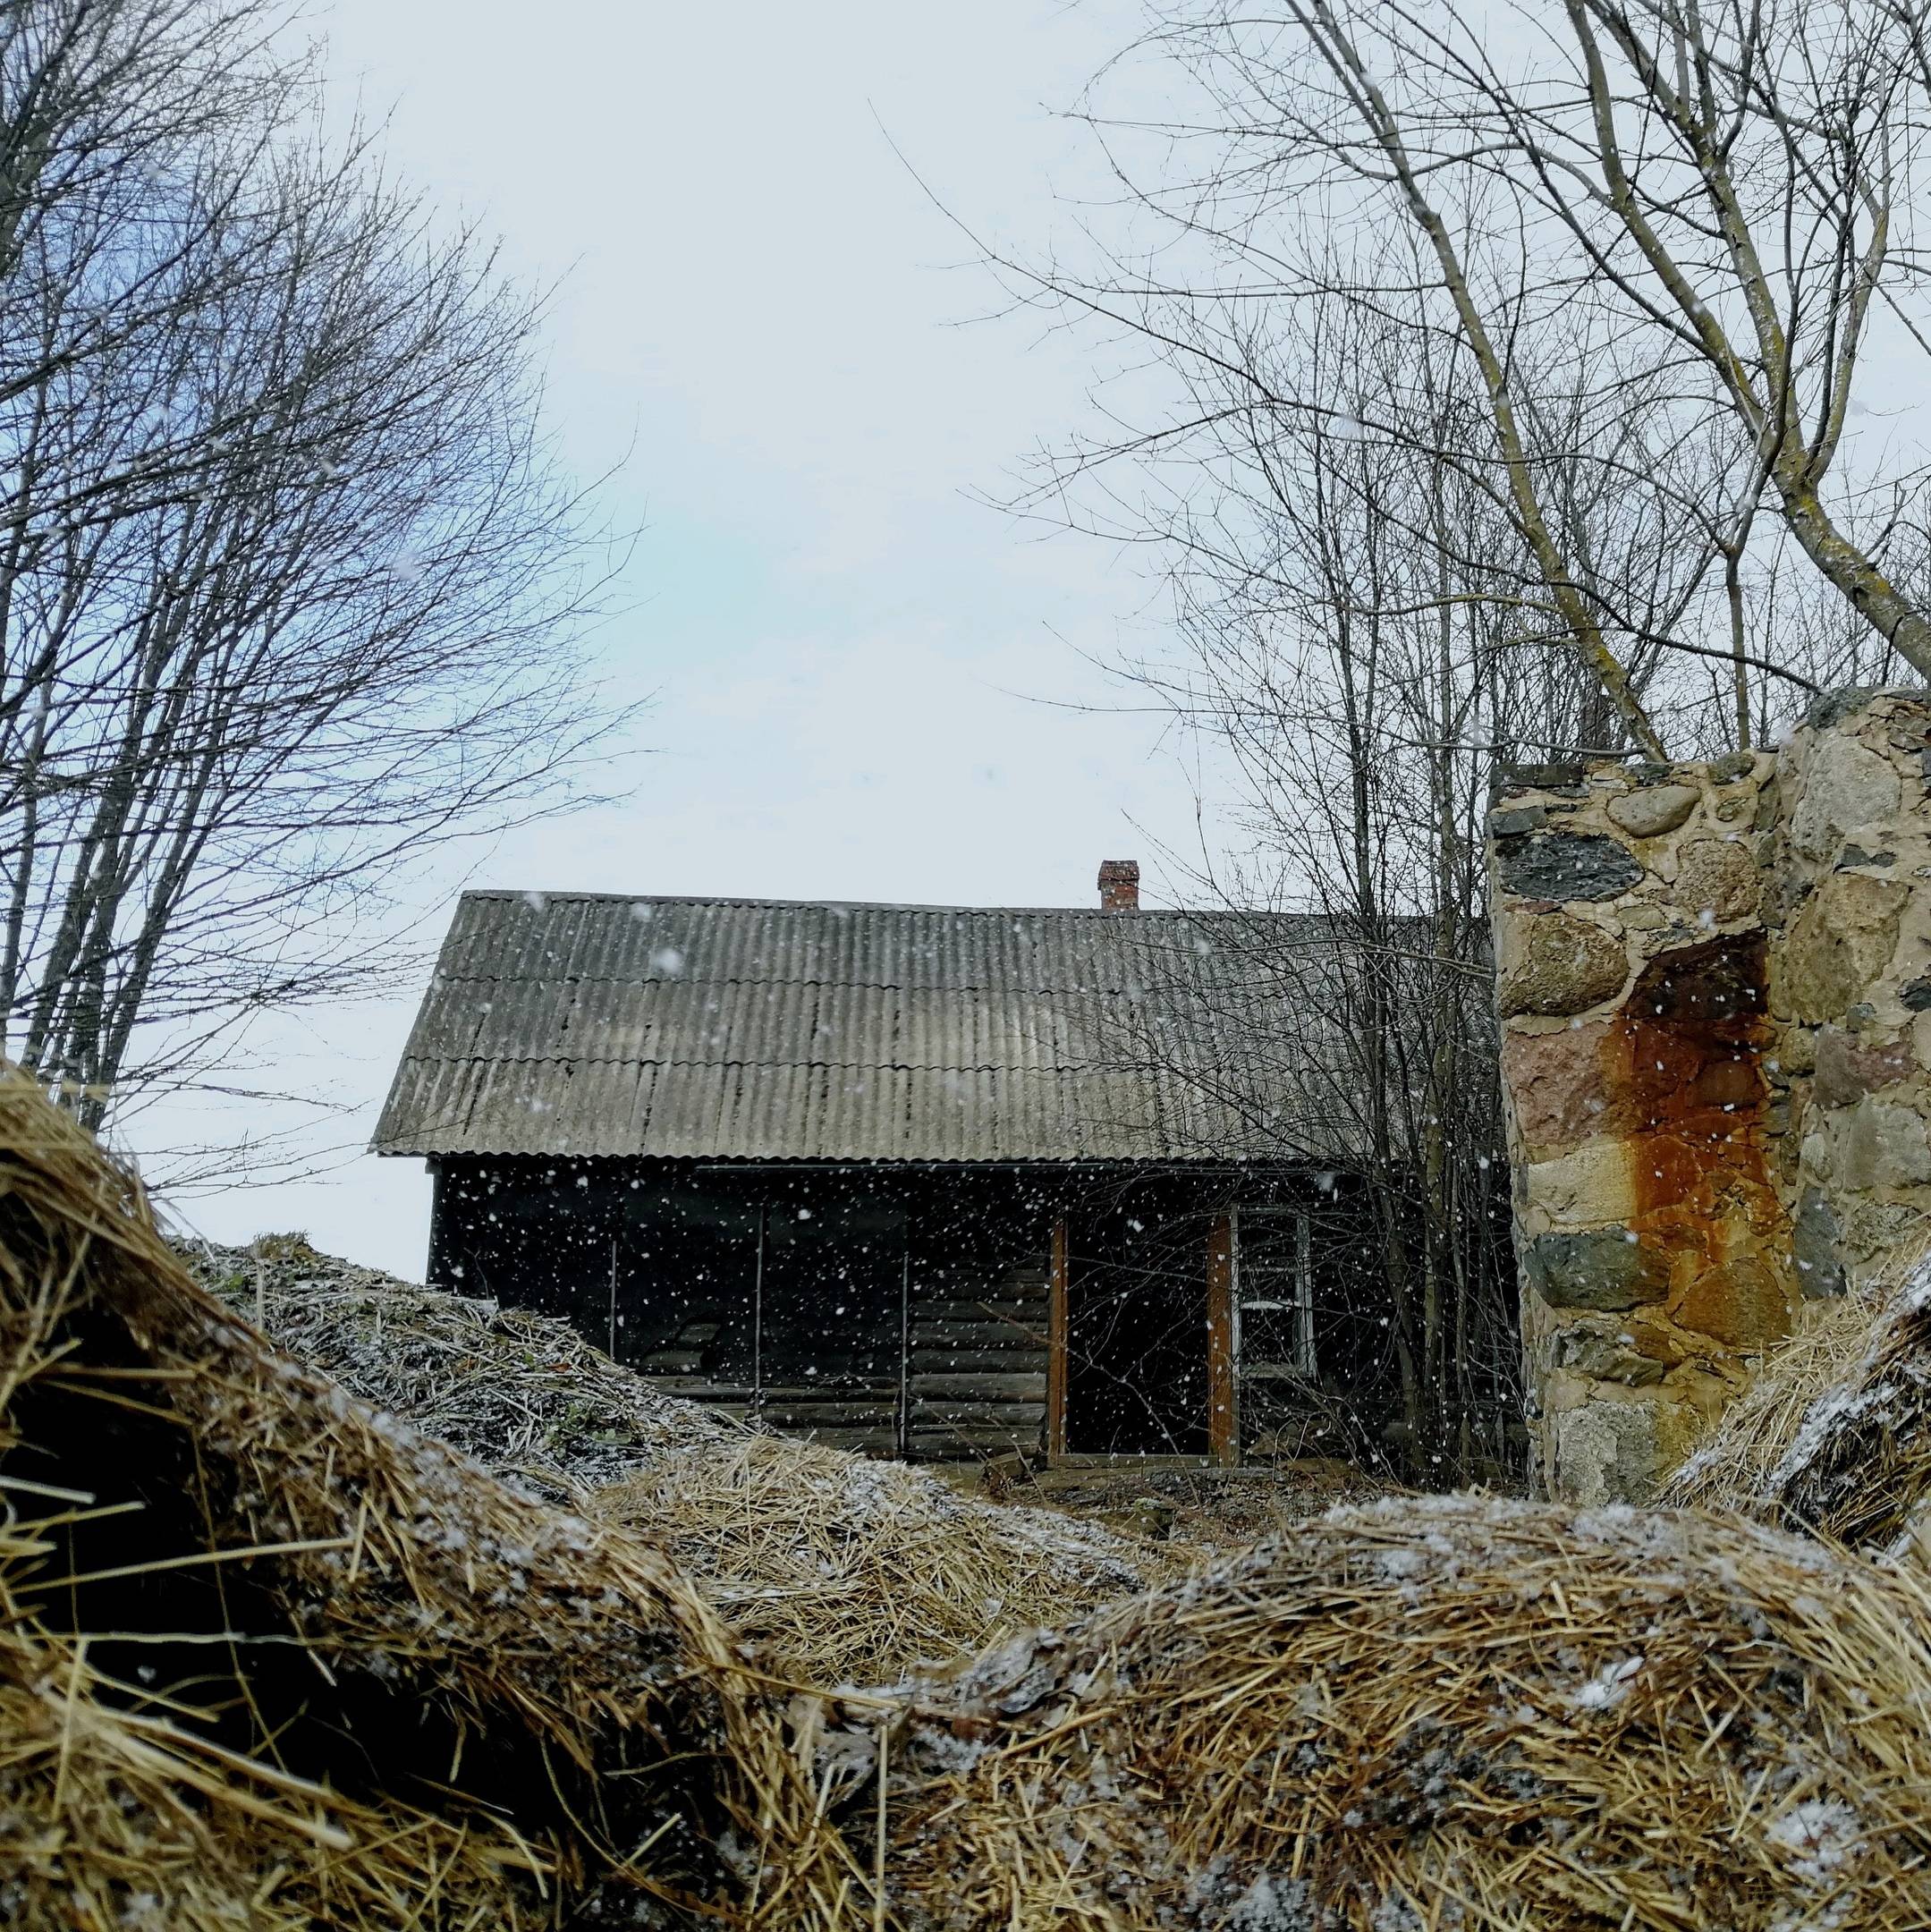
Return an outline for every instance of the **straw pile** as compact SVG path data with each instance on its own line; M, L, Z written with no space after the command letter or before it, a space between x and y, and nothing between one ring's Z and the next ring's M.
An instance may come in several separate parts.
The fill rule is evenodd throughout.
M1188 1546L1132 1539L1058 1513L997 1504L959 1494L926 1470L871 1461L805 1442L757 1435L733 1444L669 1453L591 1500L597 1520L616 1521L667 1553L771 1674L806 1687L894 1684L919 1668L953 1660L1021 1630L1063 1622L1184 1570L1197 1556Z
M459 1447L495 1471L623 1530L665 1554L772 1676L811 1688L895 1682L920 1665L953 1659L1021 1629L1063 1621L1178 1573L1194 1554L1183 1546L1156 1546L1053 1511L1011 1507L961 1495L933 1473L753 1430L661 1392L555 1320L398 1280L316 1252L301 1237L274 1237L253 1249L189 1251L197 1273L233 1308L256 1310L274 1340L367 1401Z
M741 1441L743 1428L665 1394L588 1343L567 1322L418 1284L319 1253L295 1235L265 1238L248 1250L199 1243L181 1250L193 1275L229 1306L255 1320L278 1344L377 1407L408 1419L425 1433L557 1500L574 1501L577 1489L615 1480L654 1453L673 1446Z
M1778 1520L1771 1484L1814 1402L1853 1373L1868 1348L1882 1303L1856 1294L1808 1305L1806 1324L1767 1354L1756 1378L1728 1409L1698 1449L1664 1483L1663 1504L1741 1513L1769 1522Z
M1068 1638L1016 1641L926 1694L893 1744L901 1790L891 1814L891 1902L909 1927L1021 1932L1071 1926L1419 1932L1434 1928L1716 1928L1742 1932L1931 1925L1931 1605L1917 1580L1758 1527L1631 1510L1589 1515L1484 1499L1400 1501L1338 1513L1278 1544L1096 1616Z
M156 1232L135 1185L24 1080L0 1077L0 1919L67 1926L514 1926L588 1916L669 1925L695 1911L739 1912L745 1860L733 1848L775 1833L837 1863L812 1835L810 1803L758 1684L705 1605L654 1551L525 1496L275 1351L188 1280Z
M1931 1261L1918 1267L1881 1314L1855 1367L1812 1402L1798 1432L1771 1476L1766 1488L1784 1520L1848 1544L1903 1555L1931 1521Z
M1931 1259L1908 1273L1900 1287L1833 1304L1818 1324L1769 1358L1754 1385L1724 1418L1710 1439L1670 1481L1666 1501L1737 1512L1873 1551L1902 1555L1931 1521Z
M542 1896L551 1861L482 1815L461 1821L393 1803L360 1805L260 1759L234 1752L181 1722L165 1698L141 1694L92 1670L80 1647L35 1631L8 1589L0 1591L0 1918L12 1926L125 1927L135 1932L248 1928L304 1932L317 1923L389 1928L407 1923L438 1892L451 1911L428 1912L425 1924L461 1923L476 1900L488 1901L495 1926L549 1924ZM8 1569L36 1554L30 1541L13 1537L0 1555Z

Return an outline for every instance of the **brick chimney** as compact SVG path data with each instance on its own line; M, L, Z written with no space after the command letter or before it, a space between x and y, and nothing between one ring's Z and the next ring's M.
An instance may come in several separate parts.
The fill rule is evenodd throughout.
M1131 911L1139 910L1139 867L1138 861L1128 860L1107 860L1101 862L1097 880L1101 909L1107 911Z

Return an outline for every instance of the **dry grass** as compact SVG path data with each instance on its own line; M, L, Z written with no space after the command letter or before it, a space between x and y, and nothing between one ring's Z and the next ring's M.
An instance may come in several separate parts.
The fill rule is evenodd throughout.
M844 1853L824 1835L765 1685L700 1598L655 1551L521 1494L277 1352L189 1281L156 1232L136 1186L22 1078L0 1077L0 1496L8 1504L0 1565L0 1919L26 1925L464 1927L559 1922L576 1913L658 1925L719 1911L746 1925L744 1844L799 1843L835 1892Z
M1131 1539L1049 1511L1005 1506L958 1494L928 1471L766 1435L708 1445L656 1457L641 1471L593 1496L590 1510L661 1548L724 1617L765 1668L805 1688L895 1683L919 1666L952 1661L1018 1630L1058 1623L1179 1572L1198 1555L1187 1546Z
M1292 1531L1295 1525L1342 1504L1376 1500L1402 1490L1393 1480L1338 1459L1323 1458L1258 1463L1232 1469L1137 1467L1131 1462L1040 1470L1009 1492L1014 1499L1037 1500L1092 1521L1143 1534L1161 1532L1201 1552L1232 1553Z
M1664 1502L1738 1513L1859 1548L1901 1555L1931 1521L1931 1261L1923 1261L1893 1285L1879 1284L1859 1297L1829 1304L1812 1317L1812 1326L1771 1356L1753 1385L1666 1487Z
M1856 1295L1808 1305L1805 1325L1767 1356L1757 1376L1696 1452L1666 1482L1661 1500L1664 1504L1735 1512L1764 1521L1778 1520L1771 1480L1799 1432L1814 1401L1852 1372L1867 1349L1882 1298Z
M1342 1511L1274 1546L1096 1616L1068 1639L1017 1643L926 1695L895 1748L904 1784L892 1810L893 1902L909 1925L967 1932L1213 1926L1250 1932L1724 1927L1736 1932L1931 1924L1931 1664L1926 1595L1913 1580L1755 1526L1629 1510L1584 1517L1549 1508L1466 1498Z
M1800 1428L1766 1482L1766 1490L1783 1521L1844 1544L1901 1555L1915 1544L1923 1555L1922 1534L1931 1518L1931 1260L1913 1272L1884 1307L1855 1362L1813 1399Z
M464 1922L482 1900L495 1928L549 1924L556 1897L554 1862L482 1814L458 1819L394 1802L365 1804L283 1770L271 1760L228 1750L207 1734L198 1713L179 1713L169 1699L94 1672L80 1646L30 1629L14 1602L0 1606L0 1920L13 1927L123 1928L133 1932L230 1932L242 1925L266 1932L305 1932L317 1924L372 1927Z
M182 1250L191 1274L228 1306L258 1324L282 1348L372 1404L555 1500L573 1501L581 1488L608 1482L665 1449L741 1441L749 1433L743 1427L662 1393L582 1339L568 1323L484 1300L420 1286L319 1253L298 1235L266 1237L246 1250L199 1243Z
M1063 1621L1178 1572L1192 1554L1045 1510L1010 1508L958 1493L935 1474L753 1430L664 1393L601 1353L563 1322L404 1282L317 1253L298 1237L275 1237L265 1252L212 1249L187 1256L199 1277L233 1309L259 1313L274 1341L362 1398L545 1495L565 1501L663 1552L772 1675L810 1687L894 1682L921 1664L952 1660L1021 1628Z
M894 1695L799 1693L735 1639L679 1567L611 1520L592 1523L506 1485L276 1350L182 1275L131 1182L21 1080L0 1078L0 1920L38 1928L490 1928L607 1922L743 1932L1031 1932L1225 1927L1231 1932L1841 1931L1931 1926L1931 1607L1922 1573L1733 1519L1401 1499L1307 1523L1266 1547L1095 1611L1059 1636L1031 1631ZM994 1569L966 1569L919 1600L1001 1513L966 1501L942 1536L919 1521L934 1489L805 1445L738 1441L651 1460L625 1511L712 1564L708 1589L781 1590L737 1606L775 1655L840 1642L883 1661L964 1636ZM1893 1472L1926 1436L1927 1293L1895 1307L1834 1411L1816 1409L1777 1466L1833 1522L1862 1521L1851 1480L1885 1444Z

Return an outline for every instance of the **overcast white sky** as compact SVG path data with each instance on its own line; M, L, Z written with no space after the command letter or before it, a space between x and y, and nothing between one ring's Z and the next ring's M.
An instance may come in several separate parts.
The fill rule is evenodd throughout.
M1080 136L1052 114L1131 33L1136 13L1120 0L982 0L968 8L843 0L809 9L763 0L721 8L639 0L551 0L540 12L495 0L342 0L319 13L343 99L393 114L392 156L444 205L486 217L521 275L561 283L548 334L552 415L572 469L587 479L629 455L607 507L645 530L623 587L631 611L601 635L611 679L624 694L655 693L633 798L622 809L526 833L451 863L422 902L426 931L437 936L462 886L1012 904L1087 903L1101 857L1156 855L1147 831L1184 849L1194 837L1192 791L1152 718L1053 709L1037 699L1106 699L1081 656L1147 642L1160 606L1138 563L1088 539L1046 537L971 499L1003 488L1029 448L1080 423L1092 346L1042 334L1037 318L976 323L997 292L893 150L888 133L949 206L1001 241L1041 245L1067 216L1054 191L1080 183ZM413 1011L414 996L259 1031L246 1080L345 1106L324 1117L238 1099L142 1132L233 1141L301 1125L324 1166L305 1181L176 1200L177 1216L217 1240L300 1226L324 1248L407 1274L422 1267L429 1193L420 1164L354 1155L371 1127Z

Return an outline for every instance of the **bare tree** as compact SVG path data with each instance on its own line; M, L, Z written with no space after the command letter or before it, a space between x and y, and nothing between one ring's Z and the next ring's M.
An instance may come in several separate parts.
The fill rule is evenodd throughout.
M1198 881L1236 928L1242 904L1309 909L1336 944L1296 953L1257 922L1232 994L1260 1051L1189 1072L1225 1098L1244 1091L1281 1154L1317 1157L1267 1097L1286 1079L1316 1084L1322 1123L1348 1122L1379 1217L1410 1438L1425 1464L1461 1455L1478 1332L1488 1337L1491 1390L1507 1378L1509 1267L1469 1216L1499 1168L1479 852L1487 771L1494 759L1632 750L1650 758L1763 742L1818 686L1931 670L1922 468L1854 423L1866 394L1922 349L1915 175L1930 68L1918 6L1696 5L1686 0L1526 0L1484 9L1309 0L1258 12L1227 0L1156 0L1131 113L1111 109L1120 62L1082 105L1118 194L1082 225L1097 253L1004 267L1017 294L1144 352L1105 396L1106 428L1049 456L1025 507L1149 547L1172 573L1180 648L1126 668L1207 743L1236 811L1237 862L1201 864Z
M187 0L23 0L0 28L0 994L9 1049L93 1120L207 1070L249 1015L372 984L371 918L398 869L440 841L562 805L610 728L575 645L602 557L539 433L532 302L506 287L473 233L441 233L422 204L388 182L366 140L324 140L309 66L278 55L274 7Z
M1441 455L1466 433L1469 402L1389 322L1343 312L1303 315L1283 332L1318 366L1328 406L1319 412L1219 409L1196 363L1193 418L1215 422L1214 507L1170 531L1181 648L1176 658L1140 660L1131 675L1176 710L1230 781L1237 852L1200 865L1193 890L1218 905L1215 953L1197 971L1190 998L1223 1011L1225 1055L1175 1068L1251 1123L1257 1150L1328 1168L1343 1147L1388 1309L1386 1346L1401 1402L1404 1458L1419 1479L1465 1477L1507 1461L1515 1358L1480 853L1487 757L1502 718L1567 738L1596 691L1574 657L1520 647L1512 583L1522 561L1506 508ZM1494 596L1460 594L1453 586L1486 582ZM1276 915L1285 910L1313 915L1284 929Z
M1190 733L1217 794L1221 841L1195 857L1168 853L1212 942L1197 956L1150 929L1142 971L1153 994L1148 1023L1114 1016L1119 1055L1209 1100L1202 1122L1241 1121L1250 1157L1328 1175L1337 1211L1322 1216L1327 1270L1352 1323L1381 1323L1379 1368L1351 1343L1357 1397L1392 1384L1400 1421L1390 1445L1419 1480L1491 1473L1512 1458L1516 1349L1481 855L1491 756L1575 743L1601 694L1586 665L1543 640L1519 535L1490 475L1452 460L1479 422L1480 401L1457 389L1455 343L1362 309L1300 306L1245 342L1238 368L1219 353L1180 359L1185 431L1137 452L1148 488L1133 507L1169 564L1177 642L1131 663L1125 674ZM1254 371L1264 387L1318 391L1320 409L1256 407ZM1176 1011L1213 1015L1212 1027L1158 1025L1163 976L1173 978ZM1626 530L1590 509L1595 524L1635 553L1654 518L1632 515ZM1670 572L1653 570L1646 595L1678 597Z
M1614 407L1631 378L1664 383L1657 416L1670 437L1703 437L1720 448L1730 513L1715 544L1740 560L1761 530L1760 505L1863 623L1919 673L1931 673L1931 605L1899 532L1921 501L1922 471L1846 436L1872 358L1921 354L1924 259L1914 222L1930 73L1924 7L1794 0L1769 6L1666 0L1532 0L1486 9L1297 0L1271 13L1214 0L1165 8L1149 45L1192 77L1211 110L1184 125L1190 140L1215 130L1209 191L1191 172L1182 186L1189 211L1215 209L1215 236L1232 254L1264 257L1282 294L1339 292L1374 304L1398 296L1364 238L1397 221L1417 235L1432 264L1428 296L1447 307L1479 386L1519 529L1563 622L1639 744L1655 755L1658 742L1631 706L1617 631L1551 504L1526 418L1551 390ZM1306 240L1311 220L1330 231L1318 252Z

